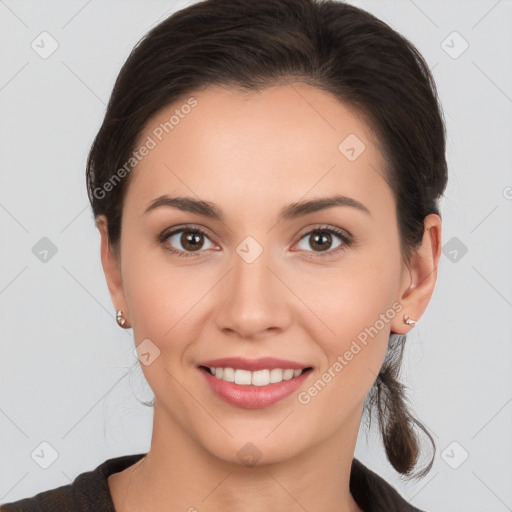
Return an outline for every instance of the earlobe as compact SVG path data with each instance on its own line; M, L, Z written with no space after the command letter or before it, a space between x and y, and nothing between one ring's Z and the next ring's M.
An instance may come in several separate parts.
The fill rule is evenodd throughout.
M423 314L430 300L434 290L437 278L437 269L441 253L442 226L440 217L436 214L429 214L424 220L424 232L421 244L413 255L407 268L407 272L410 278L405 282L401 295L400 302L403 307L403 311L407 318L417 321ZM396 323L391 325L391 331L400 334L407 334L415 324L407 323L406 318L397 318Z
M125 313L127 309L122 282L122 276L118 256L112 247L109 242L107 226L107 218L103 215L99 215L96 221L96 224L101 236L101 260L107 284L114 307L117 311L121 308Z

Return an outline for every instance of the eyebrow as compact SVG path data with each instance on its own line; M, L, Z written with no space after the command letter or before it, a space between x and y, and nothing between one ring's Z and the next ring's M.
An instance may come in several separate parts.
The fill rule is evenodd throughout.
M342 195L335 195L333 196L298 202L290 204L281 210L279 216L279 220L291 220L316 212L337 206L342 206L354 208L370 216L371 214L367 207L360 202L352 198ZM168 195L162 195L152 201L143 213L144 215L160 207L172 207L186 212L195 213L203 216L224 222L225 216L222 210L211 202L196 199L189 197L172 197Z

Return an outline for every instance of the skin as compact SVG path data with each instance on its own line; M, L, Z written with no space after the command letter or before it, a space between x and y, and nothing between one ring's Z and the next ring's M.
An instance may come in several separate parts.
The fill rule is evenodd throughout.
M148 456L107 480L117 512L180 510L216 511L229 509L251 512L274 510L360 511L349 491L350 469L365 399L382 365L390 332L407 333L413 328L403 323L403 313L418 321L426 308L434 290L441 247L441 218L433 214L426 217L423 241L408 267L401 258L394 197L382 174L383 158L370 129L357 114L328 93L303 83L270 87L251 96L233 89L209 88L192 95L199 103L135 168L124 201L120 255L108 244L107 219L98 216L97 225L101 235L101 260L115 309L122 309L138 344L147 337L160 349L160 356L142 370L155 396L153 435ZM265 409L246 409L226 404L211 391L195 366L202 360L235 355L250 358L272 356L306 363L314 368L298 392L308 389L366 327L372 326L395 302L404 308L307 404L300 404L295 394ZM348 206L337 206L291 220L277 220L280 209L293 202L328 196L338 192L364 203L371 215ZM144 215L147 204L162 194L189 196L212 202L225 212L224 222L164 206ZM157 237L167 229L187 223L208 233L190 257L179 257L166 251L165 245L185 251L183 232L159 244ZM340 251L343 242L335 235L318 248L314 236L321 224L350 232L354 242ZM337 147L350 134L355 134L367 147L355 161L349 161ZM248 235L263 247L262 255L248 264L235 250ZM262 453L256 466L244 466L236 453L249 441ZM140 139L144 140L160 122L165 122L182 103L168 106L151 119Z

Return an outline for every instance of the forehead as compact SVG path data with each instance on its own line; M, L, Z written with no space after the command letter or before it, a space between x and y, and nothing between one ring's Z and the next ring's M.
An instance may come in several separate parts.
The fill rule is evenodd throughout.
M145 203L161 194L186 193L213 200L217 197L240 196L241 205L247 201L248 195L255 200L264 200L270 204L287 194L293 201L309 193L314 195L336 191L371 201L384 193L392 200L387 184L382 177L383 159L375 137L360 115L327 92L303 83L295 83L270 87L261 91L248 93L233 89L213 87L194 93L162 109L149 120L139 139L139 146L146 144L150 149L134 169L126 199Z

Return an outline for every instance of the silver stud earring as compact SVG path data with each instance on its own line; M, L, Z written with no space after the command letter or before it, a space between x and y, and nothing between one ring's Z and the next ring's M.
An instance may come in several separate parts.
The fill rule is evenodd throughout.
M415 320L410 319L408 315L404 315L403 318L404 323L408 325L414 326L416 322Z

